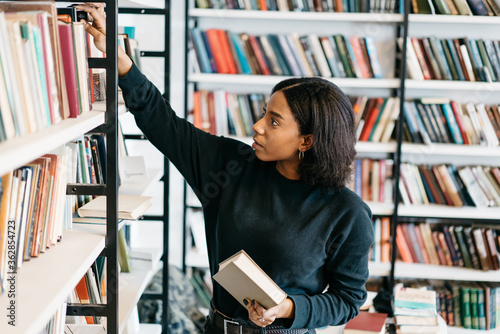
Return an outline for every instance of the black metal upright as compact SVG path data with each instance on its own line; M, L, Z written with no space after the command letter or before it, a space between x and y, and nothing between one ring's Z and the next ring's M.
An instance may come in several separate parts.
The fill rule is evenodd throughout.
M82 194L93 195L105 195L107 208L106 227L105 249L102 254L107 257L106 268L106 304L91 305L85 304L67 304L67 315L103 316L107 318L107 332L111 334L119 334L118 299L119 282L118 257L118 213L117 209L118 185L118 151L117 147L118 119L118 108L117 89L118 77L117 54L117 16L118 12L116 1L110 0L97 0L106 4L106 58L89 58L89 68L106 68L106 104L105 121L95 132L106 133L106 182L105 186L98 184L67 184L67 195L78 195Z
M402 24L400 36L402 39L400 66L399 74L400 82L399 92L400 102L399 119L398 119L396 136L397 142L396 150L394 158L394 192L393 196L394 202L394 210L392 215L391 244L392 248L391 253L391 263L389 281L389 287L391 295L392 296L395 278L396 243L396 235L398 220L398 210L400 198L399 188L400 176L400 171L404 126L404 108L405 94L406 68L406 58L408 34L408 20L409 16L410 0L399 0L404 2L403 24Z
M142 299L153 299L162 300L163 306L163 311L161 323L162 327L162 333L168 333L168 307L169 283L168 279L169 275L169 268L168 264L169 254L169 247L168 243L169 239L169 189L170 161L165 157L163 162L164 170L162 179L163 185L163 214L160 216L146 215L141 218L144 220L159 220L163 222L163 254L162 258L163 264L162 272L163 282L163 289L161 294L151 293L144 293ZM164 8L130 8L120 7L117 11L121 14L152 15L159 15L164 16L165 22L164 47L163 51L141 51L141 57L157 57L164 59L164 98L170 100L170 0L165 0L164 4ZM124 134L124 140L146 140L147 138L143 135L130 135Z

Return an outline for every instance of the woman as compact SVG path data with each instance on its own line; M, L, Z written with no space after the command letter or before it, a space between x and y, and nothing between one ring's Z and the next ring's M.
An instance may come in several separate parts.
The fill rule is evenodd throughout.
M315 333L314 328L345 323L355 316L366 298L365 284L368 277L368 253L373 240L370 208L345 185L351 175L355 151L354 115L348 99L336 85L319 78L296 78L282 81L274 87L262 117L253 127L255 133L252 147L238 141L205 133L177 116L155 87L120 49L118 57L119 82L127 106L134 116L138 125L150 140L180 171L202 202L204 213L211 274L216 274L219 263L243 248L259 265L289 296L280 304L266 310L256 301L246 300L246 309L219 285L214 280L212 307L204 333L260 333L263 327L270 333ZM105 24L102 4L76 6L93 15L93 25L86 24L87 31L94 36L96 46L104 52L105 42Z

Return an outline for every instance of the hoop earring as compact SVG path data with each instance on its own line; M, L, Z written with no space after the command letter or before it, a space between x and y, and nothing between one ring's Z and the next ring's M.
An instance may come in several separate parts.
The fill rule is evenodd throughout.
M302 160L304 157L304 152L303 151L299 151L298 156L299 160Z

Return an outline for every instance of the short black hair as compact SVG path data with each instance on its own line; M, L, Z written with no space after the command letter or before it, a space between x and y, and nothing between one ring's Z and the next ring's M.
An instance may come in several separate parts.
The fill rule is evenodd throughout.
M298 170L301 179L310 184L328 187L342 187L346 185L353 171L353 162L356 156L356 140L353 108L348 98L341 89L328 80L317 77L299 77L283 80L274 86L272 93L281 91L284 95L291 110L299 126L299 130L303 135L312 134L313 138L313 145L311 149L305 152L304 158L300 162Z

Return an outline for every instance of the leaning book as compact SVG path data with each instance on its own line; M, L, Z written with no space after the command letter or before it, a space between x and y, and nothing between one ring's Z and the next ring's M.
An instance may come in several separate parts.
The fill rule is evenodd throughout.
M219 271L213 277L216 281L244 306L244 299L254 300L267 309L276 306L285 300L287 295L251 258L243 249L226 260L219 264Z
M151 197L130 195L118 195L118 219L122 219L135 220L142 216L147 209L153 204L150 201ZM81 217L89 217L106 218L106 196L100 196L78 209L78 215Z

